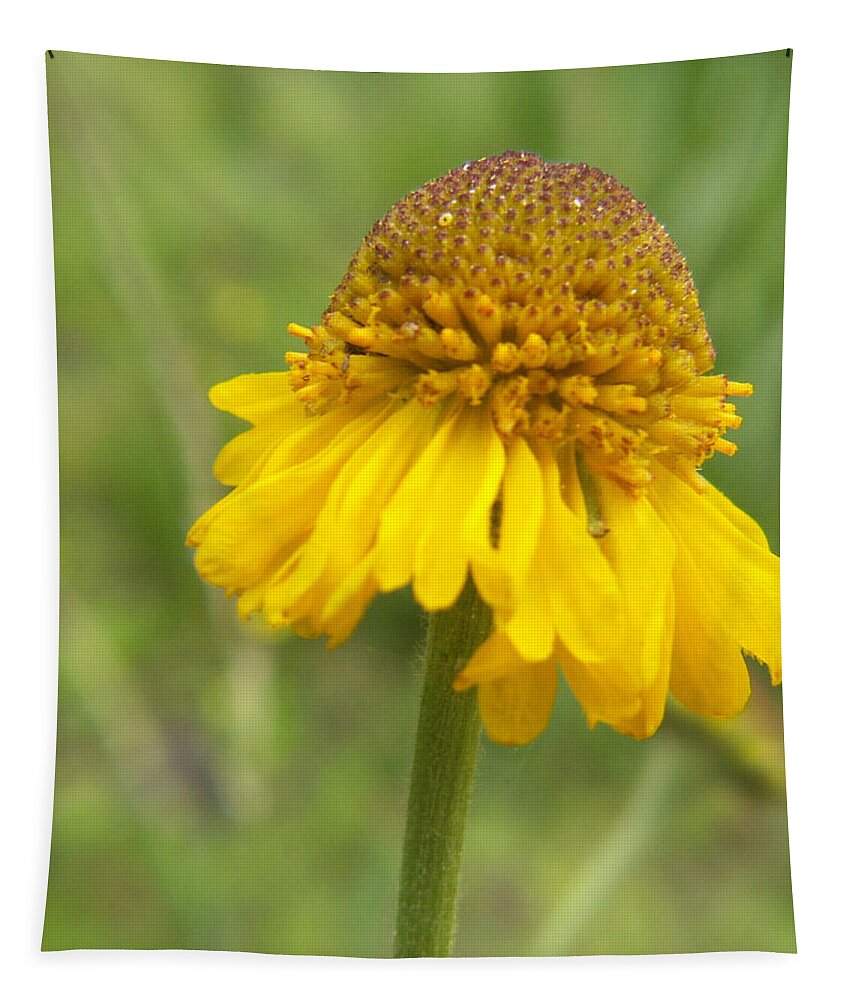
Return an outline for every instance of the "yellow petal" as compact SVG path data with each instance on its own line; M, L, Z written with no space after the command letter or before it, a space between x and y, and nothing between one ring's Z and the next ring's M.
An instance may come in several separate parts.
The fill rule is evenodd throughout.
M385 416L387 403L373 406L359 416L346 422L325 448L304 462L274 472L275 462L271 459L255 482L238 487L200 518L189 538L197 545L196 564L200 574L209 582L225 588L230 593L241 593L266 578L290 558L294 547L299 544L311 529L334 478L350 455L372 432Z
M738 714L748 702L751 691L750 677L741 652L741 642L732 638L723 622L724 608L713 587L708 587L704 572L686 545L681 543L677 550L673 576L675 591L676 615L670 683L672 695L692 712L709 717L729 718Z
M337 586L347 591L353 586L358 595L369 592L370 584L359 568L365 561L375 538L382 509L424 445L432 424L431 414L424 414L418 401L414 400L389 413L370 436L349 456L335 478L317 515L315 528L293 562L285 564L273 577L266 594L265 607L271 621L288 621L310 614L320 623L325 620L324 604L333 600ZM336 603L328 618L338 619L342 613Z
M598 544L616 579L624 626L620 644L611 648L607 656L596 662L588 662L568 649L560 656L565 677L584 709L591 726L602 720L619 731L635 736L647 736L657 728L663 714L671 663L674 615L672 580L675 546L669 531L646 499L630 497L617 483L600 476L596 483L602 516L609 530Z
M356 564L342 581L338 582L321 611L320 624L321 630L329 636L328 648L333 649L348 638L377 592L378 588L374 577L372 557L365 557L360 563Z
M571 479L577 475L571 461L560 470L548 447L539 452L544 479L546 508L536 569L545 581L555 628L561 642L578 659L587 664L604 663L623 643L625 618L616 577L597 542L588 532L587 515L584 508L578 513L564 503L562 489L563 475ZM570 483L565 483L565 492L570 491Z
M235 488L198 519L188 533L187 544L196 547L201 544L211 523L245 492L261 480L270 480L273 476L298 466L307 467L306 463L316 457L321 465L321 455L329 456L328 446L345 432L350 422L364 418L368 420L388 406L386 401L362 406L342 407L330 413L302 420L291 413L283 425L279 440L261 453L249 470L244 472Z
M716 647L719 641L710 639L713 634L722 633L770 667L774 683L779 682L781 665L780 648L779 560L746 522L718 500L717 491L699 494L656 462L656 477L650 496L651 501L675 537L677 548L675 571L678 658L691 657L696 661L710 650L688 649L688 637L681 636L685 625ZM704 669L711 669L712 660L704 660Z
M248 486L252 482L300 464L315 456L335 447L338 439L349 434L349 426L355 423L354 439L361 439L364 426L373 426L380 421L380 417L394 408L387 398L363 404L352 403L321 415L305 417L302 421L291 418L287 425L292 428L283 438L279 445L267 453L265 462L257 464L238 489Z
M547 726L555 700L557 685L557 670L553 659L541 663L527 664L516 670L495 680L481 682L478 687L478 705L485 729L490 739L497 743L508 745L523 745L536 738Z
M252 430L247 431L230 441L221 451L214 466L214 475L225 485L237 485L249 474L255 463L268 453L271 445L291 439L292 445L298 442L292 436L301 429L308 430L303 443L308 445L313 439L327 440L333 433L333 428L341 419L362 410L365 400L360 400L356 411L351 408L335 416L320 418L307 414L304 406L292 390L290 371L243 375L215 386L210 391L209 396L214 405L256 425Z
M624 639L625 618L615 576L594 538L588 532L584 502L579 497L580 512L565 504L564 496L571 493L571 478L577 476L571 454L560 468L549 446L538 446L536 453L542 476L544 507L536 552L524 582L517 585L514 611L498 615L501 628L523 658L534 662L551 657L556 634L574 658L589 663L604 663L619 648Z
M495 680L522 668L526 663L506 636L495 630L475 652L470 660L455 679L453 687L458 691L463 691L476 684Z
M510 444L507 451L505 472L500 500L500 516L497 548L485 543L473 559L472 570L477 587L483 599L494 608L508 609L515 602L517 594L527 577L538 545L544 508L543 481L538 461L524 438L517 436Z
M390 591L406 585L411 580L424 510L429 502L438 502L430 493L431 484L452 438L457 414L441 414L442 421L431 440L404 479L382 513L376 545L376 574L381 590Z
M648 738L656 732L663 718L670 682L672 649L675 620L675 602L673 586L671 584L666 603L665 623L660 643L660 667L650 687L640 694L640 707L637 713L613 724L615 729L623 734L639 739Z
M418 601L428 612L449 607L456 601L467 577L471 553L489 543L492 506L498 494L505 466L505 448L485 407L468 407L460 412L453 439L433 479L416 553L413 578L413 590Z
M547 585L549 581L544 576L544 556L537 556L516 600L516 607L501 627L523 660L540 661L551 657L556 637L556 624Z
M490 510L498 492L505 464L504 445L494 429L487 409L467 407L448 417L401 484L382 515L376 546L376 573L382 590L396 589L412 579L415 596L424 609L434 610L451 606L459 594L467 575L471 555L487 542L490 524Z
M270 419L258 427L254 427L236 436L224 446L215 460L213 471L217 480L225 485L236 486L246 478L258 460L268 453L269 449L282 440L293 428L285 426L279 419Z
M749 699L751 691L750 677L738 643L722 628L712 624L713 607L700 599L699 591L687 589L696 585L700 573L687 555L680 561L675 576L676 598L676 624L672 657L670 689L675 698L689 710L707 717L730 718L742 711Z
M661 670L668 670L670 658L670 642L666 642L668 607L675 553L675 543L666 526L646 498L633 498L615 482L600 476L597 485L603 519L610 531L598 542L616 577L629 636L625 650L627 660L621 660L620 668L623 673L631 675L631 686L636 690L642 691L652 686Z
M256 424L268 417L279 413L283 410L290 410L294 416L303 416L303 407L298 401L292 391L290 373L285 371L256 374L245 374L214 386L209 393L210 401L219 409Z
M434 414L424 411L420 403L414 398L382 424L370 440L363 445L347 466L351 471L346 488L341 492L339 509L336 514L331 553L332 560L344 566L360 558L361 553L375 541L381 513L433 435L435 426Z
M761 547L768 548L768 541L762 529L752 518L739 508L711 483L705 481L704 491L701 495L706 501L710 503L732 523L740 531L756 544Z

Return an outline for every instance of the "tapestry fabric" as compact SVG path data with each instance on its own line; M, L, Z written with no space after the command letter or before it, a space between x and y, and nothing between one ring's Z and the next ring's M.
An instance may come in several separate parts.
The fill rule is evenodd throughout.
M206 65L51 51L46 56L55 253L61 489L61 618L55 799L43 949L186 949L367 957L557 956L735 951L795 952L783 758L779 581L779 449L786 165L791 50L743 56L595 69L463 74L351 73Z

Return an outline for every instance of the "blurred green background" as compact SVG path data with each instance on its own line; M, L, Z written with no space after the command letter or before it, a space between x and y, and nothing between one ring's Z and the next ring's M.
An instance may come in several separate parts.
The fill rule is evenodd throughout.
M664 222L691 264L718 353L718 369L758 387L740 406L739 456L711 461L706 474L762 523L777 549L779 417L786 139L791 60L781 51L726 59L575 71L461 75L354 74L181 64L56 52L47 62L56 264L61 470L61 637L56 795L44 948L178 948L388 956L419 684L416 661L424 624L407 591L377 600L356 635L338 650L239 623L233 606L197 578L183 537L192 520L223 492L210 473L215 453L242 425L206 403L208 386L239 373L282 367L287 322L315 323L371 223L407 192L464 161L513 149L533 150L549 160L586 161L618 176ZM521 750L483 745L465 856L457 954L470 956L794 949L785 806L780 695L755 668L753 700L741 718L711 725L671 710L656 738L640 744L600 727L590 732L564 684L549 729Z

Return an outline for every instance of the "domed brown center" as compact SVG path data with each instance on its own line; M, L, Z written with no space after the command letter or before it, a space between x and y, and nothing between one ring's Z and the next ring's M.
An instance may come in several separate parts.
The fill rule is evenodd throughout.
M732 455L736 447L722 436L741 422L727 396L750 394L751 386L704 374L713 366L714 354L688 266L662 225L615 178L585 165L546 163L531 153L508 153L464 165L405 197L375 225L354 257L319 327L289 327L309 342L310 354L290 354L294 389L311 409L342 403L356 394L363 369L353 355L387 359L388 390L431 407L444 401L488 406L497 431L506 438L519 434L552 442L576 441L588 466L638 493L652 479L649 463L654 456L695 484L695 470L716 450Z

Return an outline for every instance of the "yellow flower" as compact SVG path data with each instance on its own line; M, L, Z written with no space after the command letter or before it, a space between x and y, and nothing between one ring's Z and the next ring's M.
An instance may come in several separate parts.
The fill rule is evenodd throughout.
M233 490L198 520L188 535L201 576L238 597L241 616L262 612L270 626L288 625L304 636L327 634L334 645L347 638L375 593L412 585L415 598L429 612L453 606L470 572L481 596L493 610L494 631L456 677L458 691L476 684L481 715L491 738L510 745L529 742L548 724L560 668L590 720L643 739L659 727L668 691L696 713L725 718L742 710L751 689L742 650L768 665L775 684L780 678L778 562L759 527L697 473L713 452L735 453L725 434L742 422L729 398L751 394L751 386L708 373L715 359L688 266L665 230L621 183L586 165L549 164L529 153L509 153L464 165L406 197L372 228L317 327L290 326L309 351L287 354L290 371L240 376L211 390L212 403L254 425L222 449L214 473Z

